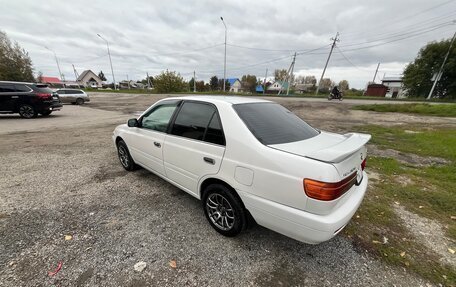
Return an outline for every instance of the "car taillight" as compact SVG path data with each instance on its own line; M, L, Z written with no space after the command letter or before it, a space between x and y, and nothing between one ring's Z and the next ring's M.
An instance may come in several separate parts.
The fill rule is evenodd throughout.
M343 180L339 182L333 183L323 182L310 179L304 179L303 182L305 192L308 197L315 199L325 201L330 201L338 198L346 192L356 183L357 177L356 171L349 176Z
M52 98L52 94L46 93L37 93L36 96L42 99L50 99Z
M364 171L364 170L366 166L367 161L367 157L366 157L361 164L361 167L363 171Z

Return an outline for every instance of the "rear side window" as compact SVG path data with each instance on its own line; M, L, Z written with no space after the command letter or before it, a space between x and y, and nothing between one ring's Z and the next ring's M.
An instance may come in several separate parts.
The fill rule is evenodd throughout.
M219 118L215 107L209 104L190 102L185 102L179 112L176 118L172 129L171 134L197 140L205 141L221 145L225 145L225 142Z
M9 84L1 84L0 87L0 93L8 93L15 92L16 90L14 86L15 85Z
M244 122L251 132L259 141L265 145L269 145L286 143L304 140L311 138L319 134L320 133L290 111L278 104L274 103L251 103L249 104L244 104L232 105L239 116Z
M47 85L43 85L38 84L31 86L36 92L43 93L53 93L53 92Z
M25 85L21 85L15 84L17 85L13 85L15 86L15 90L18 92L30 92L31 90L30 88Z

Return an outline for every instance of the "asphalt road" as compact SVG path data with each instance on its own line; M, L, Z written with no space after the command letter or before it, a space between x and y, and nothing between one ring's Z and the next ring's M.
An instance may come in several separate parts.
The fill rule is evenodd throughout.
M112 131L117 124L124 122L137 111L145 108L161 97L94 95L89 106L64 106L63 110L50 117L26 120L13 116L0 116L0 233L0 286L240 286L425 286L426 282L403 270L388 266L374 258L343 235L316 246L303 244L256 225L236 238L225 238L214 231L206 221L199 201L145 170L130 173L123 170L118 161L111 137ZM347 119L347 125L334 125L332 120L323 121L317 117L322 114L313 103L307 103L288 103L297 114L304 115L330 129L348 129L359 120L348 121L351 113L341 105L324 109L325 117L343 115L342 120ZM134 265L142 260L147 266L141 273L134 270ZM63 267L52 277L48 271L55 271L60 261Z

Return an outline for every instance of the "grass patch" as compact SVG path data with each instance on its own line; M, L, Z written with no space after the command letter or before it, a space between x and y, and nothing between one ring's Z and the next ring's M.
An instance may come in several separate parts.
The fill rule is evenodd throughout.
M372 134L372 138L371 143L378 145L381 148L391 148L406 153L416 154L422 156L430 156L443 158L456 162L456 129L452 128L443 128L435 129L418 127L386 127L374 125L368 125L360 128L363 132Z
M374 126L370 125L361 128L363 132L367 132L373 135L372 142L381 148L392 148L405 153L426 156L436 156L447 159L449 164L419 167L402 163L393 158L369 156L367 169L380 175L378 180L372 179L364 201L360 208L346 229L345 233L354 240L355 244L369 251L390 264L403 267L435 283L450 286L456 286L456 270L452 267L444 264L439 260L439 256L412 236L395 213L393 207L398 203L408 210L421 216L438 221L445 229L447 236L456 241L456 221L451 219L456 213L456 167L454 163L456 159L456 129L432 129L407 127L413 133L407 132L402 128ZM384 245L384 238L388 238L388 242Z
M355 106L351 109L362 110L380 112L392 112L407 113L424 115L429 116L452 117L456 117L456 104L452 104L432 105L424 103L413 103L409 104L384 104L362 105Z

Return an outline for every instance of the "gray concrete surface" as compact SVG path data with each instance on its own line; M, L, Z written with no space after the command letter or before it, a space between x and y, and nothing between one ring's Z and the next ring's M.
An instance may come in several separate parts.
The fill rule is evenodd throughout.
M88 106L64 106L63 110L48 118L24 120L14 116L0 116L0 125L0 286L321 286L425 286L426 282L402 269L392 268L373 258L342 235L322 244L314 246L298 242L255 225L236 238L225 238L213 230L204 217L200 202L147 171L125 172L119 164L111 137L112 131L117 124L125 122L136 111L144 109L160 97L141 96L95 95ZM365 111L354 115L345 106L333 104L321 107L321 103L284 102L294 111L317 126L331 130L346 131L366 117ZM142 272L136 272L133 266L142 260L148 265ZM60 261L63 268L54 276L49 276L48 271L54 270ZM177 268L172 268L169 263L176 260ZM417 118L405 118L409 121L418 122ZM65 240L65 235L72 235L72 240Z

